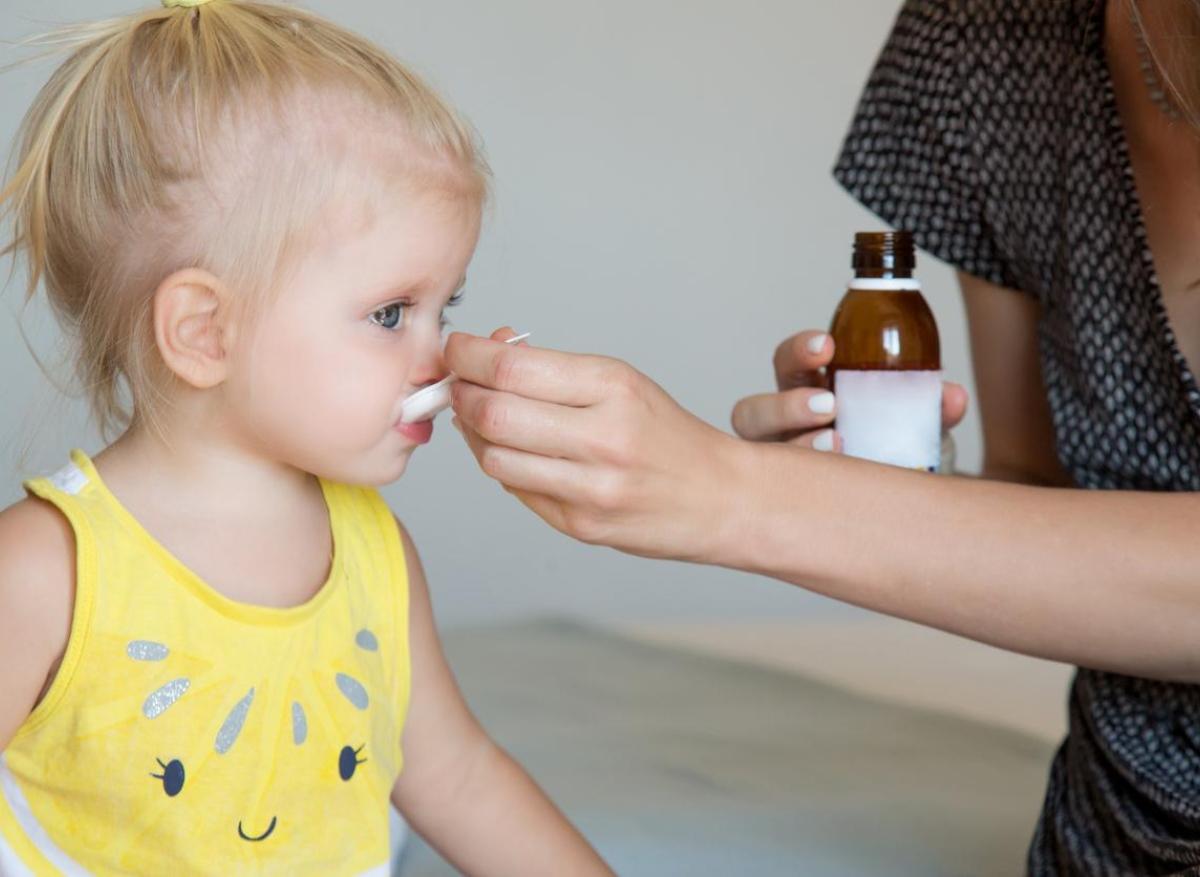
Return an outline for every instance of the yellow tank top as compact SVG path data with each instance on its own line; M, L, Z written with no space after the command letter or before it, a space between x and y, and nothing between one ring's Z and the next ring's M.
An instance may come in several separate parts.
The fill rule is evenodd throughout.
M375 490L321 481L335 546L329 577L317 594L302 606L280 609L233 602L207 585L148 534L107 489L87 455L75 450L67 467L50 477L26 482L26 491L56 505L70 522L77 542L77 584L68 646L54 682L0 758L0 875L347 875L388 873L388 799L402 765L401 732L409 698L408 581L397 523Z

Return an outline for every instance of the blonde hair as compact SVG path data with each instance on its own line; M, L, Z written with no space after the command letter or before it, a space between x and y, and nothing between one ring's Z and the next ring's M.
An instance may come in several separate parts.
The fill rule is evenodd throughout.
M429 87L390 55L363 38L306 11L252 0L215 0L197 8L157 9L101 22L73 25L25 42L69 55L37 95L19 130L16 164L0 194L0 219L12 221L12 238L0 252L28 262L27 303L43 281L52 308L77 345L75 366L102 434L144 419L153 425L164 401L165 367L156 351L152 321L153 291L174 270L205 267L249 303L275 292L327 206L349 200L366 222L378 200L411 190L413 183L439 185L482 202L487 196L488 168L472 131Z

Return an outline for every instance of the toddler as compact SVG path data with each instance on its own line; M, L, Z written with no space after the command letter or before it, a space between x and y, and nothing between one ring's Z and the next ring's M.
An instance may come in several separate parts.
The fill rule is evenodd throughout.
M78 450L58 473L26 483L28 497L0 514L0 875L388 874L388 798L424 837L465 874L590 875L611 872L523 770L491 741L465 704L440 649L418 553L373 486L399 479L415 449L430 440L432 423L401 424L401 401L444 375L440 341L445 308L458 302L479 229L489 174L470 130L424 83L377 46L308 12L250 0L164 0L164 8L59 31L44 41L68 53L23 120L13 172L0 198L14 235L4 252L27 260L30 297L41 285L78 348L78 371L103 434L116 439L93 458Z

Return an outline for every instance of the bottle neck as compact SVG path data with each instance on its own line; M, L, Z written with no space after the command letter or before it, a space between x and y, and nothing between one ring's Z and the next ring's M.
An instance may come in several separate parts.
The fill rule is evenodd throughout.
M871 291L913 291L918 292L922 289L919 280L912 277L865 277L857 275L848 283L848 288L852 290Z
M855 270L856 279L879 280L892 280L911 279L916 260L912 235L906 230L878 232L859 232L855 234L851 267Z
M885 266L881 265L873 266L857 265L855 269L855 279L912 279L913 271L911 267L891 266Z

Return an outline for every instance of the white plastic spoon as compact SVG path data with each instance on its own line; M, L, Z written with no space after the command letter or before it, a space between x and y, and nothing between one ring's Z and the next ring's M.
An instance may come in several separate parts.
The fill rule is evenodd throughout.
M430 419L451 405L450 386L458 380L458 376L451 374L440 381L425 387L406 398L402 405L401 422L412 423ZM505 344L515 344L529 337L532 333L526 333L506 340Z

